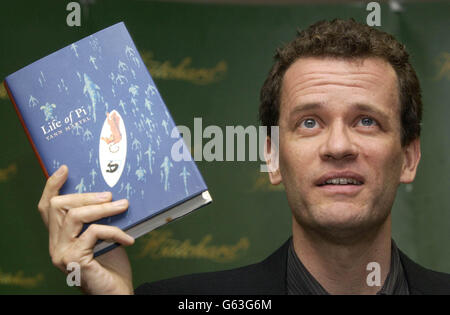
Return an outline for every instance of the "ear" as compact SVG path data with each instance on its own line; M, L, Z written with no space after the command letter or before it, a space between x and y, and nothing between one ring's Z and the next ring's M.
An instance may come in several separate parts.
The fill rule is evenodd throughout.
M400 183L410 183L414 180L418 166L421 156L420 142L420 138L417 138L409 144L403 148L404 154L404 158L401 176L400 177Z
M278 156L279 152L278 143L273 142L270 136L267 136L266 139L264 149L264 155L268 168L269 178L272 185L277 185L281 183L282 179L279 167L279 160Z

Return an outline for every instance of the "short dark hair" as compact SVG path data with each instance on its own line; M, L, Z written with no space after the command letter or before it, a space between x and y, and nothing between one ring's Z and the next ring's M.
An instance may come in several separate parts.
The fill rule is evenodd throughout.
M352 19L348 20L335 19L331 21L320 21L303 30L299 30L296 38L277 50L274 57L275 61L261 90L260 96L259 119L262 125L270 127L278 125L280 105L281 88L285 72L295 61L302 57L329 57L351 59L378 57L388 62L396 72L398 80L401 124L401 143L403 147L420 136L422 113L422 106L420 84L416 74L409 61L409 54L405 51L405 46L397 41L392 35L364 24L359 23Z

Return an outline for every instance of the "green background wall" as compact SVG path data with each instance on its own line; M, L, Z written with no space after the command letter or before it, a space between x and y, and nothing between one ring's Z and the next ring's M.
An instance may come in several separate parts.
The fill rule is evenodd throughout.
M364 4L266 6L162 3L147 1L88 1L89 5L82 5L82 27L67 27L66 21L68 1L2 1L0 9L0 79L26 65L94 32L120 21L125 22L178 125L193 127L194 117L203 117L203 126L256 125L259 90L271 65L274 48L295 37L295 31L321 19L350 18L365 22L367 14ZM213 204L141 238L128 251L132 266L135 286L141 283L191 273L232 268L262 260L289 237L291 229L290 212L283 189L271 187L264 173L259 172L260 162L203 162L198 163L214 199ZM382 4L381 28L393 34L407 46L423 88L424 111L422 145L422 159L415 183L401 186L393 210L393 237L401 249L424 266L450 273L449 153L450 41L448 36L450 4L446 2L416 3L404 3L404 12L392 13L387 5ZM52 265L48 252L48 235L37 210L37 204L46 181L3 87L0 94L0 293L51 293L78 294L78 289L67 287L64 275Z

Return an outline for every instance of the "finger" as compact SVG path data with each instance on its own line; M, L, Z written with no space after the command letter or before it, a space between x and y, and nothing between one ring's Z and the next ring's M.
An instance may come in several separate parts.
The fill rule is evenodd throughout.
M79 208L70 209L64 218L64 222L61 229L61 234L60 241L62 245L70 242L79 235L85 223L90 223L103 218L119 214L125 211L128 207L128 202L125 198L111 203L106 203L98 205L92 205Z
M77 245L80 251L94 250L93 249L98 240L111 241L126 246L132 245L134 242L134 238L133 238L120 229L114 226L110 226L93 224L78 238Z
M81 207L87 204L97 204L101 202L106 202L111 200L112 196L111 192L106 192L102 193L71 194L67 195L55 196L50 199L50 206L48 210L48 226L50 234L49 243L50 255L54 247L61 238L61 229L65 229L62 225L66 218L71 218L69 228L70 233L65 233L63 240L67 242L69 239L68 235L74 234L71 238L76 237L81 231L82 223L88 223L93 221L84 221L87 219L83 219L82 211L79 216L77 211L68 211L74 208ZM73 218L71 216L75 214Z
M48 228L48 218L49 216L48 211L50 207L50 202L51 198L58 195L61 188L67 179L68 174L68 170L67 166L63 165L50 177L49 177L44 188L41 198L38 205L38 209L45 224Z
M51 208L49 212L48 210L48 219L49 241L49 250L50 256L52 256L56 245L60 237L60 233L61 227L64 221L64 215L65 215L63 210L53 210ZM60 213L57 212L59 211Z
M72 194L62 195L51 198L51 202L52 208L56 208L61 209L68 210L72 208L77 208L85 206L103 203L111 201L112 197L111 192L101 192L99 193L94 193Z

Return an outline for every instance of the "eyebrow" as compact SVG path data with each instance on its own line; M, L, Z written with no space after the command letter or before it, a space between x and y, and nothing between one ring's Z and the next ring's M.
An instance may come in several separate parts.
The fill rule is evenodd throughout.
M385 121L389 121L389 115L382 111L378 109L374 106L369 104L365 104L357 103L356 104L352 104L353 109L369 113L379 117L381 117L381 119Z
M369 104L359 103L355 103L351 105L350 110L355 110L369 113L370 114L377 116L386 121L389 121L389 115L388 115L384 112L378 109L374 106ZM308 103L300 105L299 105L294 108L290 113L291 117L294 114L306 111L315 110L323 110L326 106L322 103Z
M292 109L291 114L296 114L294 113L300 112L312 110L319 110L323 108L325 106L321 103L308 103L304 104L295 106L293 110Z

